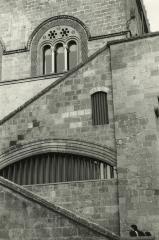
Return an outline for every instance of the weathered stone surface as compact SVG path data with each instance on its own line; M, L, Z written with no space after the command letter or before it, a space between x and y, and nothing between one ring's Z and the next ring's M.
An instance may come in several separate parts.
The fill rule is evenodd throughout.
M19 109L0 126L0 155L9 153L10 149L20 149L22 144L49 139L76 139L80 141L86 141L115 149L117 146L118 176L118 189L108 187L104 189L96 186L90 190L88 183L84 183L82 188L84 199L76 191L81 183L71 188L70 195L61 195L65 191L62 184L55 190L47 191L47 197L61 202L62 205L76 211L79 206L76 197L80 198L82 204L78 210L101 223L107 224L118 230L120 228L122 236L128 236L128 228L132 223L137 223L141 229L150 231L159 240L159 203L158 199L159 183L158 173L159 169L158 158L158 141L159 125L154 113L154 107L159 107L157 98L159 86L158 75L159 43L159 37L142 37L143 39L132 39L113 46L109 43L110 49L106 48L74 73L61 80L58 84L39 94L37 98L31 99L35 94L47 86L46 82L42 86L32 83L26 83L18 86L19 82L10 92L8 87L4 87L0 94L4 99L0 100L3 117L25 103L25 106ZM109 41L104 35L129 30L133 36L142 34L142 29L140 15L136 3L141 1L119 0L82 0L78 1L44 0L1 0L0 5L0 26L3 43L0 52L0 79L5 81L15 79L30 77L32 65L37 63L31 62L31 54L30 49L26 47L29 37L39 24L52 17L64 15L72 16L83 22L88 32L88 52L89 56ZM50 212L44 202L31 202L25 195L7 188L3 185L0 191L0 238L8 240L20 240L24 239L29 240L53 239L58 240L64 239L81 240L104 240L105 236L93 232L92 225L96 230L96 225L87 224L83 227L79 224L75 224L73 219L69 220L58 213ZM92 126L91 105L90 91L95 88L105 88L109 89L108 95L109 125L101 126ZM118 223L117 211L116 194L119 198L120 219ZM120 39L118 34L109 39ZM110 193L105 199L101 201L106 193ZM134 11L136 18L130 19ZM89 197L86 192L91 192ZM105 219L108 213L109 218ZM102 183L98 181L97 185ZM99 190L98 194L95 189Z
M45 79L44 81L44 78L37 80L39 79L28 79L20 81L16 84L9 84L0 85L0 119L4 118L7 115L22 105L31 98L35 96L38 92L42 90L49 85L54 82L57 78L52 77L49 79Z
M0 26L1 30L1 35L5 44L8 49L19 49L25 47L28 39L34 29L41 23L45 20L58 15L70 15L75 17L84 22L89 30L93 36L105 34L118 32L126 30L125 21L126 23L125 8L125 4L124 0L114 0L110 1L90 0L86 2L85 0L74 1L48 0L50 1L44 0L37 1L23 0L24 1L19 0L6 2L5 0L2 0L0 4L0 15L2 15Z
M25 49L19 53L3 55L2 62L0 56L0 70L3 64L2 75L2 80L9 80L23 78L31 76L31 53L29 48L29 51L25 51L29 39L32 33L41 23L50 18L57 16L65 15L72 16L83 22L91 36L106 35L126 31L126 22L127 20L125 10L125 0L98 1L94 0L84 1L86 0L74 1L66 1L42 0L38 1L18 0L14 1L10 0L7 2L2 0L0 4L0 9L1 23L0 21L1 36L6 50L14 50ZM90 46L88 46L90 54L103 46L103 42L107 41L102 39L100 40L90 42Z
M0 201L0 239L13 240L31 240L36 239L41 240L45 239L46 240L54 239L59 240L63 239L70 240L70 239L87 240L91 239L96 240L112 239L117 240L120 238L113 233L98 226L86 220L79 217L71 212L57 206L46 201L41 198L10 182L0 178L0 191L5 195L5 201Z
M90 219L94 222L118 234L119 234L119 219L117 191L117 183L115 179L110 179L112 180L94 181L74 182L66 183L38 185L29 186L25 186L25 188L30 190L49 201L50 202L56 203L61 206L74 212L88 219Z
M110 66L110 60L109 51L105 48L97 57L63 80L51 88L46 92L33 101L29 101L29 104L20 111L19 111L10 119L1 125L0 134L1 143L0 147L0 151L8 150L10 141L15 141L22 144L32 141L36 141L40 139L59 138L76 139L93 142L114 148L114 134L113 111ZM109 124L106 125L92 126L91 105L91 96L90 91L97 87L106 87L109 89L108 98ZM33 122L39 122L39 126L34 126L30 127ZM23 135L25 140L18 140L18 135Z
M134 41L111 46L111 51L112 76L114 99L113 97L115 116L115 126L117 149L117 157L119 184L119 200L121 224L121 232L122 236L128 235L128 229L130 225L135 223L144 231L150 231L158 240L159 236L159 201L158 197L159 181L158 174L159 170L158 157L158 120L155 115L154 111L154 107L158 106L158 92L159 86L158 75L156 69L158 69L158 63L156 60L159 55L159 48L153 51L154 47L158 45L159 37L157 36L151 38L141 39ZM124 67L122 69L120 66L116 67L116 58L120 60Z

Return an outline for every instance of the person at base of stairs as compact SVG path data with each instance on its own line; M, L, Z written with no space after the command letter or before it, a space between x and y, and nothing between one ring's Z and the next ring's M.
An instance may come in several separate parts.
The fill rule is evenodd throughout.
M145 233L139 230L137 226L133 224L133 225L130 226L131 228L129 232L129 235L132 237L136 237L145 236Z

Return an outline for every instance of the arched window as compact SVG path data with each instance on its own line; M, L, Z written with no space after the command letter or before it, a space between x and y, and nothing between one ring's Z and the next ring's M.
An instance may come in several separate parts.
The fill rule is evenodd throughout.
M62 72L70 70L75 67L78 63L78 46L76 41L74 40L69 40L71 41L64 43L66 44L59 42L55 44L56 45L49 43L52 45L51 46L47 44L42 48L43 54L43 74L58 73L62 73Z
M40 184L53 183L58 182L79 181L88 180L103 179L107 179L114 178L114 167L104 162L97 159L84 156L77 155L65 153L58 153L46 153L29 157L18 161L11 164L0 170L0 175L9 180L21 185Z
M57 45L56 43L55 50L55 73L60 73L64 71L65 69L65 58L64 47L62 43L58 43Z
M47 71L44 71L43 47L45 45L50 45L52 50L52 73L56 73L55 70L55 54L54 50L57 43L63 43L64 49L64 53L66 58L65 61L65 67L64 71L67 71L71 69L76 65L87 60L88 54L88 38L91 36L86 26L78 19L71 16L58 16L60 17L55 16L47 19L36 28L31 35L27 45L27 47L31 49L31 77L40 75L47 74ZM77 60L75 57L75 62L71 61L73 52L75 53L75 47L77 51ZM69 54L70 59L67 58L68 52L68 47L70 47L71 54ZM66 63L66 59L69 60L70 64Z
M51 46L49 45L45 45L43 48L43 74L48 74L52 73L52 53Z
M77 48L77 44L74 40L70 40L72 41L69 41L68 46L68 55L67 59L68 63L68 70L69 70L73 68L77 65L78 61L78 57L77 53L78 55Z
M105 92L99 91L101 92L97 92L91 95L92 109L92 124L95 125L102 125L107 124L109 123L108 112L107 95L107 93Z
M81 45L80 36L79 34L73 27L69 26L57 26L47 30L43 35L39 41L39 45L37 51L41 53L40 54L38 59L39 63L38 67L41 74L46 74L55 73L59 74L70 70L74 68L81 60L81 51L80 53Z

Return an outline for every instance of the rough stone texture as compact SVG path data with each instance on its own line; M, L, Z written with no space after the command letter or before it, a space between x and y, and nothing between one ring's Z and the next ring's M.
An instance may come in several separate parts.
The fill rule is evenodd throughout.
M38 62L38 70L40 72L36 72L37 65L37 61L32 57L33 58L31 61L31 50L18 53L15 53L3 55L3 52L0 48L0 81L7 81L16 80L24 78L33 78L31 77L42 75L41 63L40 65ZM86 42L85 46L86 50L88 47L88 51L85 54L85 59L93 54L104 46L108 41L113 40L126 38L126 32L118 36L113 35L115 36L110 37L111 35L109 37L105 37L102 39L97 39L90 41ZM40 53L37 54L40 55ZM2 66L3 63L3 68Z
M76 1L68 0L70 1L52 0L33 0L35 1L27 0L7 0L9 1L2 0L0 3L0 9L1 23L0 21L1 36L4 44L7 50L11 50L24 49L27 45L29 38L32 33L36 28L40 24L44 21L52 17L59 15L67 15L75 17L80 20L85 24L92 36L115 33L127 30L126 29L125 0L94 0L90 0L86 2L85 0ZM3 56L3 69L2 80L8 80L22 78L26 77L31 76L31 61L30 52L25 52L21 53L8 55Z
M90 33L91 36L97 36L117 33L128 30L135 31L136 34L141 34L141 21L135 1L125 0L92 0L85 2L85 0L76 1L46 0L35 1L25 0L10 0L8 1L2 0L0 4L0 12L1 20L0 25L2 41L6 50L17 50L26 48L28 40L32 33L41 23L50 18L63 15L73 16L83 22ZM27 51L27 52L16 53L3 56L2 64L0 62L0 66L3 64L2 81L27 77L36 75L31 73L31 53ZM96 43L88 42L89 55L98 48L103 45L103 40L101 39ZM128 28L127 22L130 18L130 11L135 8L136 18L133 23L132 22Z
M136 36L141 35L146 32L146 33L150 31L150 27L149 22L148 20L146 11L144 5L143 0L140 1L136 0L125 0L126 4L126 8L127 24L127 28L131 33L132 36ZM140 3L143 7L143 13L145 18L144 22L141 16L142 15L140 11L139 12L139 7ZM134 18L130 20L130 19L134 14L135 18ZM144 26L145 23L147 23L147 26ZM138 1L138 5L137 4Z
M147 240L154 240L155 239L154 236L146 236L142 237L140 236L138 237L133 237L134 240L144 240L142 239ZM132 240L132 237L125 237L124 239L124 237L120 239L125 240Z
M111 180L95 181L76 182L55 184L41 185L25 186L26 189L30 190L49 201L59 205L67 209L71 210L71 211L80 215L85 218L90 219L97 224L106 228L118 234L119 234L119 215L118 210L117 187L117 183L115 179Z
M3 50L3 46L1 44L0 42L0 82L2 78L2 60Z
M18 188L12 184L12 189L7 187L4 180L2 186L0 183L0 239L4 240L44 240L71 240L96 240L113 239L113 237L106 236L106 233L100 233L100 228L98 231L92 228L91 224L86 227L87 221L81 224L81 220L76 216L72 220L73 215L72 215L63 209L59 209L56 205L53 206L49 205L41 199L38 199L26 192L24 193L23 189ZM114 239L118 239L116 235L114 235ZM67 217L67 214L71 216L71 217ZM109 235L112 233L108 233ZM93 227L96 228L96 226Z
M85 140L114 148L114 126L113 119L112 98L109 51L107 50L99 54L95 59L88 63L73 74L54 87L36 100L31 103L26 107L1 126L0 129L1 152L8 149L11 141L17 140L17 135L24 135L24 140L17 142L22 144L24 143L41 139L52 138L59 138L78 139ZM96 87L105 87L109 88L108 98L109 120L109 124L98 126L92 126L91 111L91 97L89 91ZM40 124L40 126L31 128L28 127L33 120L37 120Z
M16 79L25 78L30 77L31 59L30 61L30 52L25 52L23 53L18 53L6 55L3 55L2 62L3 65L2 70L2 80L5 81Z
M123 34L119 36L114 36L116 35L112 36L111 35L108 37L106 37L102 39L98 39L94 40L88 42L88 56L90 56L100 49L105 46L108 42L117 40L121 39L125 39L127 35L126 31L124 34L123 32Z
M65 138L87 141L115 149L117 144L117 152L119 184L120 223L122 236L128 236L128 227L135 222L141 229L151 231L159 240L159 183L158 144L159 124L154 112L154 107L159 107L157 98L159 86L158 78L159 74L158 66L159 60L159 37L150 38L127 42L113 46L99 54L94 59L52 88L27 105L0 126L0 154L9 149L10 144L16 141L18 149L23 144L46 139ZM83 21L90 32L92 37L106 34L115 33L126 30L126 24L129 19L131 6L135 1L115 0L83 0L77 1L67 0L1 0L0 5L0 12L1 20L0 25L2 40L6 46L6 50L12 50L25 48L29 37L39 24L51 17L64 14L73 16ZM52 213L51 218L49 211L41 207L2 187L0 193L0 235L2 239L30 239L39 240L44 239L48 240L52 239L51 233L56 240L63 240L61 238L77 240L86 240L105 239L98 236L90 235L85 239L85 235L81 237L81 231L85 233L85 229L79 230L79 226L64 220L61 228L61 218ZM0 66L0 73L2 67L2 81L17 78L29 77L31 67L30 52L4 54ZM90 90L98 87L106 87L110 89L108 95L109 125L92 127L91 114L91 105ZM6 96L6 100L15 108L20 106L27 98L20 102L16 95L28 95L29 87L24 88L20 85L15 87L13 99ZM102 37L101 40L88 41L89 56L106 42ZM29 91L29 99L38 90ZM13 110L8 105L3 111L7 109L8 113ZM134 22L131 27L137 31ZM114 111L115 113L115 132L114 129ZM69 230L64 228L69 225Z
M29 37L33 31L39 24L45 20L54 16L63 15L70 15L75 17L79 19L84 22L90 31L92 36L99 35L111 33L118 32L125 30L125 0L92 0L88 0L87 2L84 0L74 1L70 0L66 1L56 0L33 0L10 0L8 1L2 0L0 5L1 24L0 22L1 35L5 44L7 49L15 49L24 48L26 44Z
M18 84L12 83L12 84L0 85L0 119L4 118L4 117L10 113L15 110L22 105L31 98L33 97L40 91L55 81L58 78L50 77L50 79L45 79L43 78L39 80L33 79L26 79L24 82L23 80L18 82ZM30 81L30 80L34 80L35 81Z
M158 67L159 51L159 36L151 37L123 43L111 46L111 56L112 76L114 101L116 142L117 146L117 157L119 184L119 198L120 208L121 230L122 237L128 235L127 227L136 222L140 229L151 231L155 236L159 240L159 200L158 196L159 188L159 179L158 175L159 169L158 157L159 153L158 144L158 120L155 115L154 111L154 107L158 107L159 83L158 79L159 75Z

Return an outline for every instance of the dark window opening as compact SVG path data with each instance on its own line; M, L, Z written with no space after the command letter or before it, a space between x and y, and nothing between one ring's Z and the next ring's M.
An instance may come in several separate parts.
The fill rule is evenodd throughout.
M43 74L48 74L52 73L52 53L51 46L47 45L45 47L44 45L43 52Z
M101 179L107 179L114 178L114 173L113 175L114 168L106 163L92 158L77 155L60 153L47 153L38 155L26 158L22 160L15 162L8 166L0 170L0 176L1 176L20 185L40 184L61 182L76 181L90 180Z
M64 48L62 43L58 43L55 48L55 73L60 73L64 71L65 69L65 59Z
M77 65L77 45L75 41L70 41L68 44L68 54L67 58L68 62L68 70L72 69L73 68Z
M107 124L109 123L108 112L107 95L107 93L100 91L102 92L97 92L91 95L92 109L92 124L95 125L102 125Z

